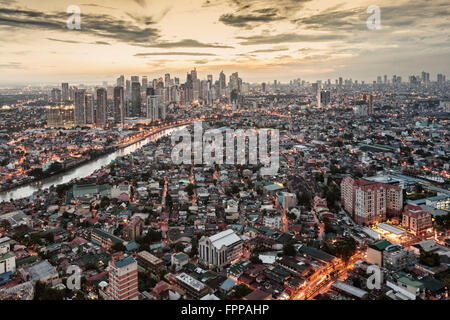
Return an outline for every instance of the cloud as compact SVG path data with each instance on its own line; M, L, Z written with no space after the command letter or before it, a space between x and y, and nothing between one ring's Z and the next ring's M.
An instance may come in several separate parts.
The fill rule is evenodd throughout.
M0 69L23 69L23 65L21 63L15 62L9 62L11 63L1 64L0 65Z
M304 42L325 41L329 41L340 40L346 37L343 35L339 35L327 33L328 34L305 34L283 33L285 34L269 35L260 35L244 37L237 37L237 39L246 41L240 42L241 45L253 45L268 44L287 43Z
M148 6L147 5L146 0L132 0L140 6L144 8Z
M182 40L173 42L166 41L162 41L154 44L148 45L145 47L160 48L234 48L231 46L223 45L215 43L203 43L196 40L190 39L186 39Z
M284 51L288 51L290 49L288 48L272 48L270 49L261 49L252 51L249 53L268 53Z
M64 43L75 44L80 44L85 42L76 41L72 40L65 40L50 38L48 38L46 39L51 41Z
M209 53L189 52L153 52L151 53L140 53L133 55L136 57L159 56L216 56L216 54Z
M220 16L219 21L226 25L250 30L263 24L268 23L285 20L288 21L292 20L309 0L278 0L275 5L274 0L249 0L245 1L235 0L228 0L229 5L235 8L235 12L230 13L226 13ZM208 1L202 5L208 7L221 4L221 2L214 2Z
M159 38L159 30L155 27L117 18L106 14L88 14L86 13L82 15L81 30L68 30L66 26L66 20L68 16L62 15L59 13L47 13L22 9L18 9L0 8L0 29L8 27L27 29L39 29L47 31L64 31L76 33L77 37L82 34L110 39L117 41L139 46L148 44L149 42L153 42Z
M244 28L248 29L252 29L262 23L266 23L271 22L282 20L285 18L278 15L277 10L270 8L256 10L248 14L225 14L220 17L219 21L225 24L230 26Z

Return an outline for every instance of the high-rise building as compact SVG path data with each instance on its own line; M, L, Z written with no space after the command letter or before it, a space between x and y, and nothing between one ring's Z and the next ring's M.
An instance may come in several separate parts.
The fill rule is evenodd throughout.
M69 87L68 83L62 83L62 101L68 101L70 97L69 96Z
M230 84L229 82L230 92L231 92L236 89L237 93L240 93L239 80L239 76L237 72L234 72L230 77Z
M320 83L318 82L312 84L313 92L313 94L316 98L317 103L317 107L320 108L321 106L321 100L320 87Z
M125 79L124 75L121 75L117 80L117 86L122 87L126 86L125 85Z
M143 90L145 92L148 86L148 78L147 76L143 76L142 79L142 85L141 90Z
M152 121L156 121L160 119L161 115L162 107L161 108L162 103L161 99L162 100L160 95L154 95L155 91L152 89L148 89L151 91L147 91L147 118L151 120Z
M85 103L86 103L85 94L86 94L85 90L79 89L81 90L76 90L74 96L74 120L75 126L82 126L86 124Z
M369 115L373 115L373 95L371 94L364 94L363 97L363 101L366 103L367 107L367 114Z
M400 215L403 207L403 193L401 187L393 185L374 182L362 179L356 180L350 177L345 177L341 183L341 198L344 208L354 219L357 224L367 224L376 223L386 220L386 213L393 215Z
M164 87L169 88L171 85L171 81L170 74L166 73L168 74L165 74L165 78Z
M219 93L221 96L225 95L226 89L226 77L223 71L222 70L219 76Z
M122 86L118 86L114 88L114 105L113 114L114 120L116 124L119 123L123 125L125 116L125 108L124 93L124 89Z
M62 99L61 90L59 89L55 88L51 90L51 102L55 104L57 104L61 103L61 97Z
M86 120L86 124L94 124L95 122L94 103L94 98L92 94L90 93L86 93L85 98L85 110Z
M111 300L138 300L138 272L137 263L134 258L130 256L124 257L125 256L115 257L113 256L111 262L110 260L108 265L109 277L109 284L107 290L108 295Z
M130 116L133 117L140 117L141 113L141 87L139 82L132 82L131 93L131 105Z
M320 96L321 104L325 106L329 106L331 102L331 92L327 90L320 92L321 98Z
M97 96L96 117L96 125L99 127L104 127L106 126L107 116L107 93L106 89L100 87L97 91Z

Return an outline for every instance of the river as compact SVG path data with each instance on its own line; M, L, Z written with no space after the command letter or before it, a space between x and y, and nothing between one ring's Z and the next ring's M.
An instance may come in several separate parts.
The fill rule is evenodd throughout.
M177 127L168 129L167 129L128 146L117 150L115 152L103 155L93 160L59 174L50 176L50 177L0 193L0 202L25 198L30 196L37 191L49 188L49 187L67 183L75 179L78 179L86 177L110 163L117 158L133 153L150 142L160 139L161 137L170 135L174 131L183 127Z

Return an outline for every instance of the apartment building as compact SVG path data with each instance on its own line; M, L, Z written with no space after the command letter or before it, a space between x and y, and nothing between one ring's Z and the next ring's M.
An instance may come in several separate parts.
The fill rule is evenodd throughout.
M108 266L109 276L109 285L107 290L109 298L112 300L138 300L138 274L137 263L135 259L130 256L127 257L123 256L118 257L113 257Z
M374 182L362 179L356 180L350 177L345 177L341 183L341 199L344 209L352 216L356 223L361 224L371 224L380 222L385 220L387 215L397 215L401 214L403 206L403 193L401 187L393 185Z

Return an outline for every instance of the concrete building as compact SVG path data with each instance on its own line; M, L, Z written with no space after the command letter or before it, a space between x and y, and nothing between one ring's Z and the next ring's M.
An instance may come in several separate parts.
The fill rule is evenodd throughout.
M383 266L383 253L386 248L392 244L389 241L385 240L380 240L372 244L367 247L367 259L366 259L369 263L377 265L381 267Z
M109 274L109 285L107 289L108 295L111 300L138 300L138 274L137 263L135 259L130 256L126 257L123 256L119 257L113 257L108 266Z
M15 252L11 252L10 247L10 243L11 239L7 237L5 237L0 239L0 274L7 273L5 272L10 272L14 273L16 270L16 257L14 253Z
M383 267L384 267L390 270L398 271L403 269L411 262L415 261L415 255L413 251L405 249L400 245L396 244L392 245L387 247L386 248L383 253Z
M185 291L188 296L193 298L195 299L199 299L203 297L207 294L209 293L209 289L206 285L185 273L178 274L175 278L176 283Z
M242 240L233 230L229 229L210 237L203 236L199 242L199 261L209 267L216 267L220 269L229 264L240 257L242 253Z
M146 269L149 269L154 272L158 272L163 265L164 265L164 261L146 251L142 251L137 254L136 260L137 258L138 265Z
M426 234L427 230L432 228L432 218L430 213L423 211L421 207L419 206L408 204L405 208L402 219L402 226L408 230L415 235L422 235Z
M385 220L387 214L392 215L397 215L401 214L403 203L403 193L401 187L393 185L379 183L362 179L356 180L350 177L345 177L341 183L341 200L345 210L351 215L358 224L371 224L380 222Z

